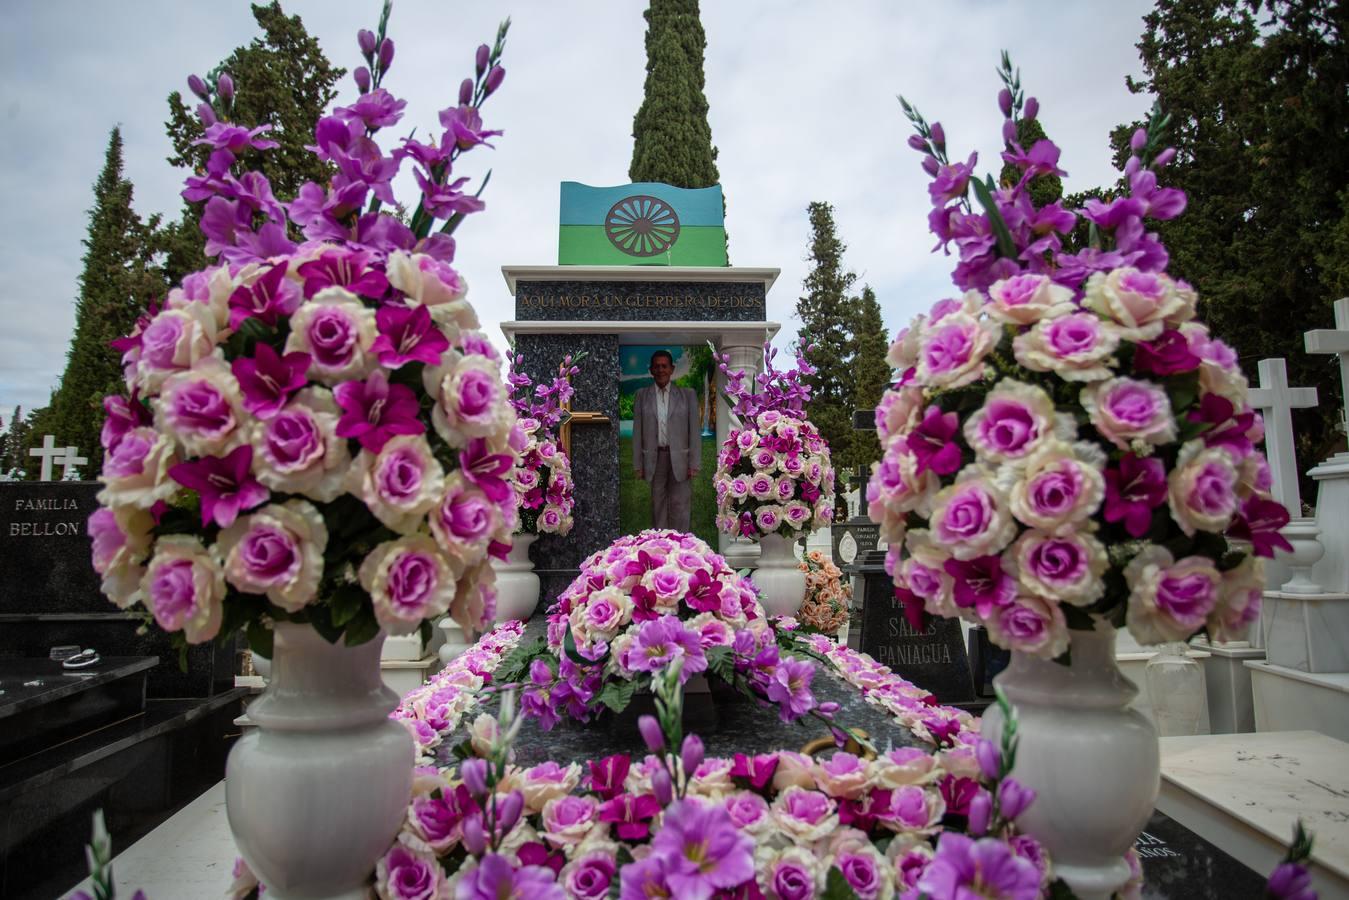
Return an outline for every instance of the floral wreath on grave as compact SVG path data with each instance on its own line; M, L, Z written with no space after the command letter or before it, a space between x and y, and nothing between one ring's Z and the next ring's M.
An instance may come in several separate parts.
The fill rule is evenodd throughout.
M442 130L432 144L406 138L387 156L375 138L401 120L406 104L380 85L394 60L394 43L383 35L388 6L377 35L363 30L360 42L367 64L354 72L361 96L317 121L312 152L335 172L329 184L306 183L290 203L277 201L265 175L244 169L243 154L275 148L264 125L251 129L231 121L235 85L228 74L189 80L210 154L206 169L187 178L184 199L201 205L201 228L216 264L188 276L115 347L121 351L127 395L106 397L101 507L90 519L94 566L112 603L141 612L185 646L246 630L253 647L270 656L272 621L307 623L329 640L357 644L386 632L407 634L447 611L465 628L481 627L491 602L489 556L504 557L517 522L510 474L523 438L502 380L501 359L483 332L453 261L455 226L485 205L453 170L460 157L501 132L484 129L479 109L503 82L504 24L493 47L479 50L476 75L461 83L458 105L440 111ZM384 211L395 204L391 181L409 159L421 193L409 226Z
M835 635L849 620L849 605L852 595L852 587L843 577L841 570L821 551L813 550L807 552L798 567L807 573L805 599L796 617L802 625L811 630L829 636Z
M746 372L731 368L728 354L713 355L726 379L725 396L739 422L721 445L714 485L718 507L716 525L720 532L757 541L762 535L781 533L790 541L828 525L834 517L834 476L828 444L806 417L803 407L810 397L810 387L802 380L816 371L806 358L808 348L804 340L796 348L796 366L779 372L772 365L778 351L764 343L764 371L755 377L753 386L745 385Z
M678 664L681 685L698 675L716 679L778 708L782 721L795 721L809 715L844 733L849 729L832 721L835 704L817 702L810 688L818 655L787 629L777 628L765 617L754 586L698 537L674 531L648 530L634 536L625 536L583 561L579 574L548 610L547 636L524 649L509 680L528 680L522 696L522 710L549 730L563 717L587 722L607 709L621 713L639 690L645 690L673 664Z
M1030 192L1042 177L1061 176L1058 147L1044 139L1025 149L1017 140L1018 125L1036 117L1035 98L1025 102L1005 56L1003 183L975 178L976 153L963 162L949 160L943 130L903 103L917 133L909 139L932 178L930 223L943 248L954 242L960 258L952 277L962 296L940 301L899 333L888 359L901 374L875 410L884 453L868 484L869 513L891 546L885 565L915 626L929 613L983 624L996 645L1050 659L1067 652L1070 628L1089 630L1098 618L1124 627L1143 645L1182 640L1205 628L1217 637L1239 632L1257 618L1264 578L1261 559L1290 546L1279 533L1288 513L1269 496L1270 468L1257 446L1264 432L1234 352L1195 318L1198 298L1191 286L1166 274L1167 251L1144 222L1178 217L1187 202L1183 191L1158 186L1158 174L1176 153L1162 144L1167 120L1155 108L1148 123L1132 135L1126 192L1108 201L1091 199L1075 214L1056 201L1036 206ZM1090 244L1074 253L1063 246L1080 218L1089 224Z
M518 354L511 354L506 380L510 386L510 399L525 437L518 462L512 473L513 484L518 500L520 524L517 533L528 534L551 533L566 536L573 526L574 488L570 458L559 442L558 428L565 420L569 403L574 393L569 379L580 371L578 365L587 354L564 356L552 383L535 385L530 376L519 370L524 358Z

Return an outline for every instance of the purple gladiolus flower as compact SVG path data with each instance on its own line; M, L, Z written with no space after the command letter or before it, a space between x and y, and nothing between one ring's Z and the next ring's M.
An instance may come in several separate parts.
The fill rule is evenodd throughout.
M953 163L939 166L929 187L929 193L934 204L943 205L964 196L977 159L977 153L971 153L966 163Z
M954 578L954 602L961 608L975 608L980 618L987 618L992 615L995 609L1010 605L1016 598L1017 586L1016 579L1002 569L1000 555L989 555L966 561L951 559L944 562L943 570Z
M1312 887L1311 876L1305 867L1298 863L1286 862L1276 867L1270 876L1266 888L1266 897L1276 900L1317 900L1318 894Z
M771 783L778 765L778 758L776 754L759 754L752 757L736 752L730 774L734 778L743 778L747 779L752 789L761 792Z
M665 744L663 732L654 716L648 715L641 715L638 720L639 731L648 749L654 753L659 752L664 749Z
M326 251L317 259L302 264L296 271L304 278L304 295L307 299L326 287L335 286L343 287L357 295L373 299L380 299L388 292L389 284L386 275L377 268L369 267L373 254L359 250L334 249Z
M306 373L311 362L311 355L301 352L290 353L282 357L269 345L260 341L256 346L254 358L238 358L231 363L232 371L240 385L245 409L264 420L272 417L284 407L292 394L307 384Z
M455 895L456 900L496 900L527 897L531 900L564 900L565 895L551 870L545 867L528 865L517 868L505 857L493 853L484 857L477 867L463 877L456 886Z
M682 657L683 665L680 674L681 684L707 668L707 662L698 634L688 630L676 616L661 616L653 620L643 623L638 633L637 641L628 652L627 663L632 670L653 672L663 668L677 657Z
M138 427L152 424L153 420L149 410L134 394L130 398L114 395L110 395L104 398L103 405L106 416L100 435L100 443L107 450L111 451L126 433Z
M995 838L984 838L976 841L958 833L948 832L942 835L935 857L917 881L918 890L933 900L963 900L968 897L998 898L1002 900L1035 900L1039 895L1040 873L1032 863L1017 856L1007 844Z
M977 759L983 776L990 781L996 780L1001 772L1001 751L998 745L992 741L980 737L975 746Z
M939 475L948 475L957 471L961 464L961 452L954 440L960 429L958 415L953 412L944 414L939 407L932 405L925 410L923 420L909 435L906 441L908 448L916 458L916 474L920 474L929 469Z
M767 687L767 695L770 700L778 704L780 717L785 722L794 721L809 712L815 705L815 700L810 688L815 669L811 662L793 657L781 658L775 672Z
M1228 538L1251 541L1255 555L1273 559L1276 550L1292 552L1292 544L1279 532L1290 520L1288 510L1279 502L1257 495L1253 495L1245 501L1227 532Z
M284 276L289 263L283 262L273 266L252 285L242 285L232 293L228 302L230 311L229 324L232 329L237 329L247 318L255 318L269 327L275 327L282 316L290 316L298 307L301 301L299 287Z
M492 454L485 439L476 438L469 441L464 450L460 451L459 462L465 477L479 488L492 500L497 503L504 503L513 495L514 490L510 474L513 467L513 458L507 454Z
M469 105L463 105L442 110L439 114L439 120L447 132L441 146L457 146L462 152L480 144L491 147L487 142L488 138L501 135L502 131L484 129L481 116L477 108Z
M193 141L193 145L206 145L218 150L225 150L237 156L248 149L262 150L275 148L281 146L276 142L258 136L272 130L272 125L263 125L250 129L228 123L218 122L206 128L203 138ZM218 88L224 86L218 83ZM225 76L221 76L222 83Z
M367 29L359 29L357 35L358 45L363 56L372 59L376 48L376 37L374 33Z
M394 125L402 118L407 101L398 99L383 88L378 88L360 96L356 102L346 107L339 107L334 110L336 116L349 121L358 121L368 130L373 130Z
M590 774L588 778L588 787L605 800L613 799L624 791L624 782L630 769L631 761L627 754L616 754L597 761L589 761Z
M971 800L967 815L969 832L975 836L982 836L987 833L991 818L992 810L992 795L981 787Z
M677 896L690 900L707 900L719 889L728 889L754 878L753 841L736 828L722 805L706 806L695 800L683 800L666 809L661 829L652 840L652 856L665 858L665 881Z
M619 839L626 841L640 840L646 838L650 832L649 821L661 811L661 806L651 794L637 796L627 793L622 793L600 805L599 815L600 821L615 824L615 832Z
M1150 528L1153 509L1165 502L1168 488L1164 464L1157 458L1141 458L1127 453L1121 460L1118 469L1107 469L1105 473L1106 489L1104 516L1107 522L1123 521L1128 534L1136 538L1142 538Z
M469 181L467 177L458 179L449 184L437 184L429 179L419 170L414 170L414 175L423 193L424 208L434 217L440 219L447 219L457 213L467 214L480 211L485 208L485 203L476 197L463 192L461 188Z
M169 474L174 480L199 494L202 523L204 527L213 522L221 527L227 527L233 524L241 512L258 506L268 499L270 492L254 478L251 472L252 446L246 445L237 448L224 457L204 457L194 462L180 463L170 468Z
M999 810L1006 819L1015 819L1033 803L1036 797L1036 792L1013 778L1005 778L1000 784L998 790Z
M1045 175L1064 176L1068 174L1057 165L1061 151L1053 142L1047 139L1041 139L1036 142L1029 151L1023 150L1019 144L1012 144L1012 150L1002 152L1002 160L1024 170L1023 178L1031 178Z
M489 96L499 88L504 79L506 73L504 67L497 65L491 68L487 75L484 85L485 96Z
M423 305L412 307L385 305L376 312L376 321L379 334L371 347L371 352L376 353L381 363L391 369L396 369L408 363L417 361L432 365L438 364L444 351L449 348L449 339L433 324L429 309Z
M363 448L373 453L379 452L390 438L396 435L417 435L425 432L425 426L418 417L419 405L414 391L403 385L389 382L387 377L382 370L373 373L364 382L352 381L341 383L334 388L334 398L343 411L336 430L338 436L358 439Z

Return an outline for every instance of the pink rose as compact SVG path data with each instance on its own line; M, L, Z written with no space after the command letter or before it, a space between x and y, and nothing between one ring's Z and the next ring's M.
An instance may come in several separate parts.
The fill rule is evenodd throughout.
M918 361L918 379L928 386L950 389L964 386L982 378L984 373L983 360L996 344L996 333L992 323L981 323L967 313L960 312L947 316L938 324L924 331Z
M1028 458L1023 476L1014 483L1009 500L1010 509L1015 517L1028 526L1052 532L1060 530L1075 531L1097 511L1104 497L1105 487L1100 468L1090 465L1077 457L1071 447L1052 441Z
M362 562L358 574L361 584L371 597L376 619L385 630L392 634L408 634L417 629L421 621L447 612L457 593L456 572L430 536L414 535L380 543Z
M1146 645L1186 640L1202 625L1218 603L1222 576L1208 557L1192 556L1177 561L1166 548L1150 544L1125 567L1124 575L1130 590L1127 624L1131 632L1139 642Z
M142 600L154 617L157 624L168 633L182 630L189 645L212 640L220 630L225 592L225 580L218 558L204 547L198 538L181 535L168 535L157 540L154 555L146 568L141 583Z
M1036 450L1053 431L1055 414L1053 400L1042 389L1010 379L1003 379L985 398L984 405L968 419L963 430L966 440L982 460L999 463L1023 458Z
M1039 322L1031 329L1015 337L1013 341L1013 354L1018 363L1030 370L1038 372L1052 372L1067 381L1096 381L1111 377L1112 356L1119 344L1118 328L1089 312L1078 312Z
M1059 657L1069 648L1069 637L1065 618L1058 604L1035 595L1020 595L1010 605L996 609L991 617L984 622L989 631L990 640L998 646L1048 659Z
M1081 391L1081 402L1096 430L1120 449L1129 449L1131 442L1138 441L1154 446L1172 442L1176 436L1176 423L1167 394L1161 387L1150 382L1121 377L1089 385Z
M1168 501L1173 518L1185 533L1192 536L1197 531L1221 533L1228 527L1240 503L1235 489L1239 481L1237 469L1228 453L1219 447L1205 448L1202 440L1188 442L1182 447L1175 467L1168 477Z
M1148 341L1157 338L1165 326L1166 319L1182 313L1186 306L1185 300L1177 290L1174 282L1166 274L1142 272L1135 268L1127 267L1105 272L1094 272L1087 281L1083 305L1119 325L1122 337L1131 341Z
M1054 598L1060 601L1079 606L1091 604L1105 592L1102 577L1110 565L1104 546L1087 532L1080 532L1055 535L1036 530L1028 530L1014 543L1010 552L1019 583L1026 592Z
M1019 325L1029 325L1048 317L1059 315L1072 309L1073 293L1071 289L1055 284L1047 275L1026 273L996 281L988 288L989 302L986 308L991 316L1001 322Z
M941 490L934 499L930 523L933 538L956 559L963 561L999 553L1015 536L1017 527L1010 514L1005 497L993 484L972 467L960 473L956 483Z

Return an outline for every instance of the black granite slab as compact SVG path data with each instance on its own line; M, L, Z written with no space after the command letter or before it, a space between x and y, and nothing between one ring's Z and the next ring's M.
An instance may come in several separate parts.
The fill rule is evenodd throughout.
M516 287L516 320L599 321L764 321L766 313L766 291L763 282L694 282L637 280L626 282L519 280Z
M932 693L943 703L965 703L976 699L973 680L959 620L933 617L922 631L915 630L905 618L901 604L895 599L892 581L882 566L864 565L851 569L862 576L864 586L860 619L860 649L908 680Z
M876 549L880 541L879 526L867 520L853 521L834 525L831 529L831 553L833 562L839 567L861 564L870 552ZM843 544L845 536L851 536L852 540L850 545ZM844 552L847 547L850 552Z
M158 658L109 657L88 668L76 670L64 670L61 663L48 659L0 659L0 720L43 705L49 705L83 692L89 692L110 682L148 670L157 664Z
M1258 873L1159 811L1154 813L1144 831L1135 843L1143 867L1144 883L1142 893L1143 900L1256 900L1263 897L1267 874Z
M87 519L97 508L96 495L101 486L98 482L0 482L0 613L39 612L105 612L110 606L100 593L99 580L91 565L91 544L87 532Z
M822 724L811 718L789 725L780 720L777 710L742 695L719 682L710 679L710 693L688 693L685 698L684 729L700 734L708 755L730 758L734 753L760 753L781 749L798 750L806 743L829 734ZM618 752L643 756L646 752L635 723L641 714L654 712L654 698L639 697L620 715L609 714L590 724L563 721L545 733L534 720L526 720L515 745L516 758L521 766L531 766L550 759L563 763L596 759ZM818 702L839 702L838 721L864 731L878 748L918 745L915 737L879 708L865 701L855 687L819 668L810 687ZM439 749L442 765L451 764L451 748L465 740L466 721L461 729L446 739ZM529 623L523 640L528 643L543 635L545 623L537 614Z

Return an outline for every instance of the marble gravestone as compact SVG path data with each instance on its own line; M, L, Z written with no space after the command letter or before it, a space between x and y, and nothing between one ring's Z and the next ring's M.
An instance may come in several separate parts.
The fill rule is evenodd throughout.
M569 536L542 535L529 552L542 581L540 607L545 609L577 574L581 560L620 537L619 394L623 345L698 345L710 342L748 369L778 326L765 320L766 295L779 270L726 266L720 189L686 190L663 185L640 184L598 189L566 182L562 190L558 266L505 266L502 270L515 301L515 321L502 323L504 333L522 359L521 370L536 382L551 380L565 354L588 353L573 381L572 412L599 414L572 425L570 437L575 498L574 525ZM719 400L716 439L723 438L730 411ZM651 241L633 239L634 234L659 237L669 252L651 252Z

